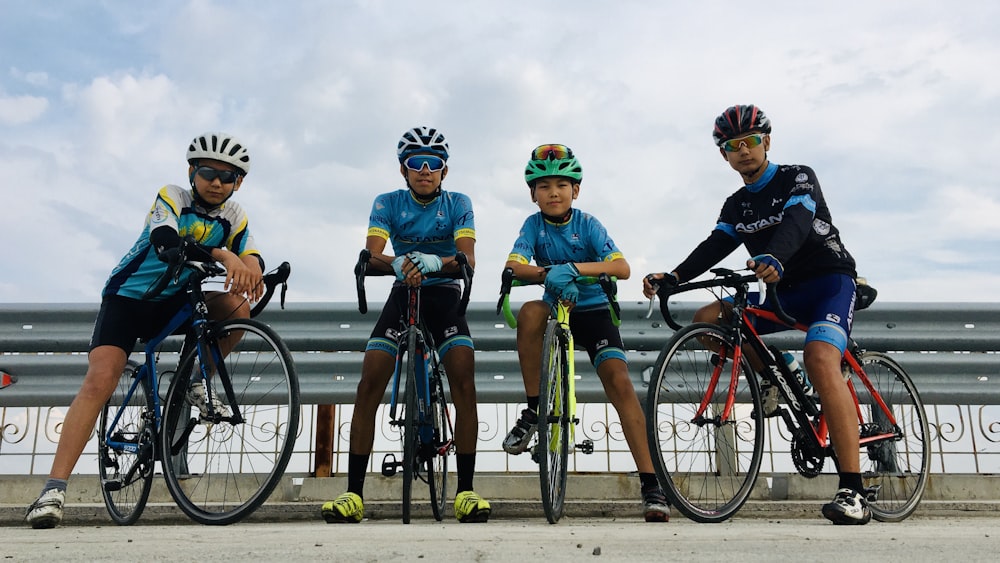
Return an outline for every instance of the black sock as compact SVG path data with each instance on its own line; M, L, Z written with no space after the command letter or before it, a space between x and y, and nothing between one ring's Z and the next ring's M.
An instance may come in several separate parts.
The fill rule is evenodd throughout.
M863 484L862 478L860 473L839 473L839 488L843 489L844 488L850 489L864 496L865 492L865 488Z
M660 487L655 473L644 473L640 472L639 475L642 490L645 491L655 488Z
M527 396L527 407L531 410L537 413L538 409L539 401L539 396Z
M370 456L369 454L356 454L350 453L348 459L348 492L354 493L363 499L363 489Z
M473 490L473 480L475 469L476 457L476 453L464 454L456 454L457 476L457 487L456 494L461 492Z

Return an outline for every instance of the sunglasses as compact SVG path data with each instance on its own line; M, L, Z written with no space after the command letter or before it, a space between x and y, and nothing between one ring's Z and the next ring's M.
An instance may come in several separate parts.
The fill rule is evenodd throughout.
M741 146L745 144L748 149L752 149L763 143L766 134L756 133L743 137L725 141L719 146L727 152L736 152L740 150Z
M235 182L240 177L240 173L230 170L221 170L206 166L200 166L194 171L198 176L207 181L211 182L218 178L222 184L230 184Z
M442 170L446 165L446 161L441 157L433 155L415 155L407 158L403 163L406 168L410 170L419 172L426 166L430 172L434 172Z
M532 152L532 160L545 160L550 158L560 160L574 157L571 149L565 145L561 144L547 144L536 147Z

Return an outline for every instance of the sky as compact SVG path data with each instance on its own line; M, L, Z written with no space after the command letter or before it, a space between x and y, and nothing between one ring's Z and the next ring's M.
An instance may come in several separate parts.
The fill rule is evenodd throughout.
M573 147L585 174L577 207L602 221L632 266L632 279L619 283L620 300L641 300L641 275L671 269L710 233L723 201L742 184L711 142L714 118L731 104L755 103L772 119L771 162L809 165L815 170L844 242L883 301L992 301L1000 284L998 157L1000 153L1000 3L990 0L843 1L673 2L580 0L571 2L421 1L45 1L0 0L0 195L3 201L0 302L98 302L107 275L137 239L158 188L167 183L186 185L185 149L193 136L206 131L227 131L245 141L253 166L236 198L247 209L255 239L269 264L292 263L288 301L355 301L352 267L363 244L375 195L404 187L394 150L401 133L416 125L434 125L448 137L452 153L444 189L467 193L476 207L477 269L473 301L494 301L503 264L525 217L536 211L522 178L532 147L553 141ZM721 264L739 268L747 257L741 249Z

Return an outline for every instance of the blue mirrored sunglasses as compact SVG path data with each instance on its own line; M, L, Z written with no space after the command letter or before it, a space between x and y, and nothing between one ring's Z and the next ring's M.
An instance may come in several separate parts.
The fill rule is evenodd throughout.
M403 165L410 170L417 171L421 171L425 165L429 171L434 172L442 170L446 165L446 161L441 157L433 155L413 155L404 160Z
M222 184L227 184L234 183L240 175L238 172L230 170L221 170L206 166L199 166L194 173L206 181L211 182L218 178Z

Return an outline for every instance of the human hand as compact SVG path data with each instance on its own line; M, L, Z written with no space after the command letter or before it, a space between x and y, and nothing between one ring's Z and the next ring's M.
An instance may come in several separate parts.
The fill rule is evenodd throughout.
M260 270L259 263L255 257L247 257L252 260L253 267L230 251L223 251L221 262L226 269L226 279L223 286L230 294L244 296L251 302L257 302L264 292L263 276Z
M674 288L680 283L675 273L671 272L669 273L656 273L648 274L643 280L643 293L645 297L652 299L661 287Z
M747 267L753 270L759 279L767 283L774 283L779 281L783 276L783 267L780 262L772 254L762 254L753 257L747 261Z
M549 267L544 280L545 289L552 295L557 298L563 293L563 289L568 285L574 282L577 276L579 276L579 271L573 263L567 263Z
M575 282L569 282L562 290L558 298L566 302L576 304L579 299L579 288Z
M436 255L423 253L414 251L407 254L406 256L415 267L424 275L441 270L443 265L442 258Z
M394 259L391 264L397 280L401 281L405 279L406 275L403 269L407 256L403 255L404 256L399 256Z

